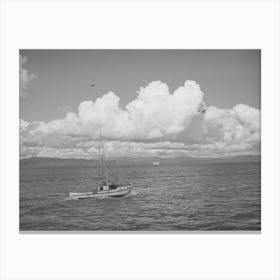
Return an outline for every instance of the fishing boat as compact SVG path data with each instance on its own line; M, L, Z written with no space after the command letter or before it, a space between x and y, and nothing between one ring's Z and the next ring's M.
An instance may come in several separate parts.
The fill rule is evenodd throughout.
M99 152L99 164L98 169L99 185L93 191L89 192L82 192L78 193L70 192L69 197L74 199L93 198L119 197L122 197L130 193L132 189L132 181L127 184L120 183L120 179L107 164L105 160L104 150L104 146L101 141L101 131L100 129Z

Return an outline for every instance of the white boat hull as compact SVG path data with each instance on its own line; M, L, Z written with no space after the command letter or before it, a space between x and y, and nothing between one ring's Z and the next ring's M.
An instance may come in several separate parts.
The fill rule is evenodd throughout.
M116 188L118 189L111 190L107 190L95 192L74 193L69 193L69 197L74 199L93 198L97 198L116 197L121 197L126 195L131 192L132 186L130 185L126 185L128 186L123 186Z

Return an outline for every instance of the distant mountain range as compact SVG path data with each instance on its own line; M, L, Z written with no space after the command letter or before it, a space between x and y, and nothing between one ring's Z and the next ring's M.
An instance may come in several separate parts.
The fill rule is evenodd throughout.
M111 166L128 166L132 165L139 166L146 166L148 165L157 167L158 166L193 164L213 163L242 162L261 162L261 155L248 155L246 156L227 157L213 158L196 158L188 157L166 158L151 157L147 158L127 158L109 159L105 161ZM20 160L20 168L33 168L56 167L98 167L98 160L76 159L47 158L36 157L29 158ZM153 162L159 162L159 165L153 165Z

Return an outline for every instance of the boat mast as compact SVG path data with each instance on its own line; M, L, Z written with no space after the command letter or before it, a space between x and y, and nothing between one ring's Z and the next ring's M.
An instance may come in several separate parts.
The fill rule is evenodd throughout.
M108 176L106 168L104 161L104 147L101 141L102 141L101 129L100 127L99 144L99 163L100 169L99 167L100 173L99 175L102 181L102 183L104 183L108 184Z
M103 179L103 174L102 165L101 150L101 129L100 127L100 132L98 144L99 158L98 174L99 177L102 181Z

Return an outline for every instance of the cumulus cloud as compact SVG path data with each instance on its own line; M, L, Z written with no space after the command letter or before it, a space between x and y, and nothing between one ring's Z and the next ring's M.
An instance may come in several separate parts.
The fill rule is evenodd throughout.
M126 156L160 156L164 157L189 155L190 156L223 156L243 154L258 154L260 149L260 111L247 105L239 104L230 109L221 109L211 105L204 114L200 109L204 103L203 99L204 95L197 83L193 81L186 81L183 86L170 93L167 85L159 81L154 81L139 90L137 98L128 104L123 110L120 106L120 99L115 93L110 92L93 101L84 101L79 104L77 112L68 112L63 119L54 120L50 122L27 122L20 119L20 148L22 157L28 157L28 155L45 156L91 158L97 156L97 140L99 136L99 129L102 128L102 135L106 142L106 150L111 157Z
M30 75L27 70L23 67L26 62L27 62L27 57L25 56L21 56L20 54L19 59L19 91L20 97L24 97L26 94L26 90L30 81L36 78L36 75L32 73Z
M222 141L228 143L248 142L252 142L260 140L260 111L247 105L241 104L235 106L231 109L220 109L213 106L208 108L208 110L205 116L205 125L206 135L209 139L209 141Z

